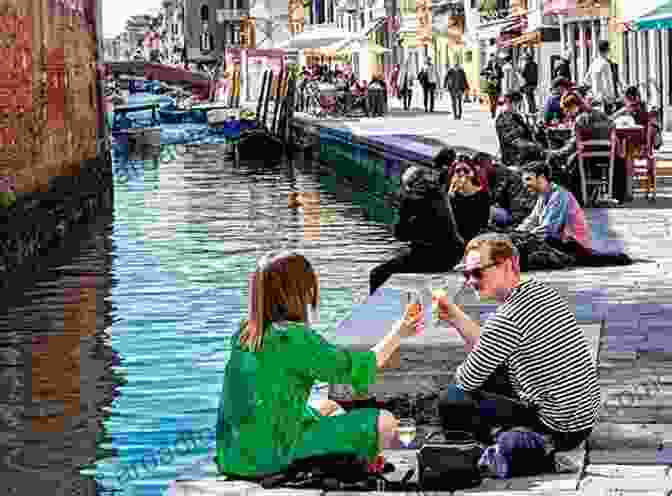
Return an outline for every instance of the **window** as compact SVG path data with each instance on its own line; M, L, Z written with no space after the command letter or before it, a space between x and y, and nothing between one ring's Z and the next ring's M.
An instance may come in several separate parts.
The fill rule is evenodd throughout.
M359 29L363 29L363 28L365 24L365 14L366 13L362 12L360 14L360 24L361 22Z
M335 20L335 11L334 2L335 1L331 0L329 2L329 18L328 22L332 24Z
M351 15L348 15L348 31L351 32L352 32L352 25L353 19Z
M201 8L201 21L204 22L208 22L209 20L209 9L207 5L203 5Z
M369 21L373 21L373 10L369 10Z

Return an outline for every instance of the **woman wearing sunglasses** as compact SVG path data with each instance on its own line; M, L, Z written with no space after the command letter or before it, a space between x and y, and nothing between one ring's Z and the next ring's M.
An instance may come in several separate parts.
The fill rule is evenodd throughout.
M306 258L299 254L286 252L263 257L250 277L248 317L231 339L231 355L227 364L219 407L216 433L217 441L215 458L219 473L234 478L257 478L283 472L296 461L330 454L359 456L373 461L383 449L389 447L395 436L398 421L390 412L373 408L362 408L346 413L333 401L327 400L313 406L307 404L311 389L316 380L337 384L352 384L355 392L363 393L375 381L378 368L383 367L400 345L400 339L415 335L422 314L420 308L408 307L403 317L395 323L389 334L369 352L355 352L329 343L310 327L315 320L319 302L318 276Z
M485 444L492 444L494 430L525 427L551 438L554 451L572 450L588 437L597 423L601 400L596 367L590 345L565 299L544 282L531 278L521 281L519 254L508 235L489 233L473 238L466 247L464 262L455 268L463 272L465 283L474 287L482 298L496 299L499 305L494 315L482 324L475 323L456 305L445 297L439 299L439 319L451 322L463 337L469 355L456 372L455 381L440 393L439 411L445 429L470 431Z

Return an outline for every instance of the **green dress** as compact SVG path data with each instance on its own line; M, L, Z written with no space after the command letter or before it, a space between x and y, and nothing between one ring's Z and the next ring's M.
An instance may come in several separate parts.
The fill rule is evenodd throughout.
M293 461L326 454L350 454L373 460L378 453L377 409L357 409L344 415L323 417L307 403L313 384L317 381L339 384L351 384L357 393L366 392L369 385L375 382L377 369L375 352L354 352L329 343L316 332L301 323L270 324L266 332L262 350L255 352L244 351L239 344L240 331L232 337L231 355L226 370L219 406L216 434L217 442L215 459L220 474L249 477L277 473L287 468Z

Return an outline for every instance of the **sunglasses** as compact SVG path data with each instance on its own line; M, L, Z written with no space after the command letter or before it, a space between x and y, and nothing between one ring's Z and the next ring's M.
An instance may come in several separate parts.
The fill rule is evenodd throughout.
M469 175L473 174L473 171L471 169L464 167L459 167L455 169L455 174L459 176L460 175Z
M468 270L464 270L463 273L465 280L473 279L479 282L483 277L483 273L488 269L497 266L499 262L493 262L487 265Z

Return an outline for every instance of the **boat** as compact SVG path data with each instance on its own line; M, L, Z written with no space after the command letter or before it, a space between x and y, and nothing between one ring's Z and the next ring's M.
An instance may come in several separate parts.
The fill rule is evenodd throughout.
M117 142L132 147L136 147L159 146L161 142L161 129L157 111L159 106L158 102L152 102L141 104L116 106L113 111L114 115L112 125L112 135ZM127 114L151 111L150 126L136 126L134 121Z

